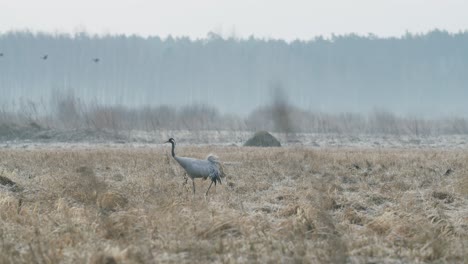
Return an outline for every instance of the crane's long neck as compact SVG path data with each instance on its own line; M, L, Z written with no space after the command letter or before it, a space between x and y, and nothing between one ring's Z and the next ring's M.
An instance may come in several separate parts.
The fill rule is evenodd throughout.
M172 146L172 155L175 159L175 143L173 142L171 142Z

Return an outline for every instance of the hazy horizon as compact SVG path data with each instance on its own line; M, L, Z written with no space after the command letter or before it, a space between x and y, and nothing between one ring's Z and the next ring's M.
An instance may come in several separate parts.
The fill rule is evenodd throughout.
M95 34L117 34L166 37L170 35L174 37L188 36L192 39L204 38L209 31L222 36L235 36L241 38L247 38L252 35L261 38L283 39L290 42L295 39L306 40L319 36L343 35L354 33L360 35L372 34L381 37L397 37L409 32L415 34L425 33L436 28L454 33L468 29L468 17L464 11L468 9L468 2L459 0L438 1L434 0L419 0L407 1L401 0L387 1L358 0L353 2L336 0L330 1L271 1L261 0L253 2L248 0L228 1L203 0L199 1L152 1L138 0L112 1L108 0L96 1L89 0L73 1L46 0L42 1L19 0L15 1L3 1L0 11L0 32L28 29L34 31L71 33L85 31Z

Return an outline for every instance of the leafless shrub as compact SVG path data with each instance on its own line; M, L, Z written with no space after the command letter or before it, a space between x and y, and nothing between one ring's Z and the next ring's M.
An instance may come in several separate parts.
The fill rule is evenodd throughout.
M57 90L53 95L53 102L55 110L54 112L57 116L58 124L62 125L66 129L76 129L81 123L81 115L82 103L79 99L75 97L72 91L70 91L66 94Z
M132 118L127 114L129 114L124 107L119 106L109 107L101 106L97 105L93 105L90 110L86 114L92 125L92 130L102 131L109 130L117 134L119 132L131 127L131 124L126 124L126 120L131 122Z
M232 114L221 114L216 108L202 104L187 105L182 107L162 106L144 106L132 108L121 105L101 105L96 101L86 102L76 96L71 92L64 92L56 91L52 97L50 109L42 102L21 101L17 106L3 105L0 109L0 137L6 139L28 137L44 130L81 130L103 132L110 132L117 136L135 130L147 131L162 130L189 130L193 131L212 130L240 130L257 131L264 130L286 134L287 140L293 140L296 133L371 134L402 135L427 136L427 135L468 134L468 119L459 117L435 118L431 119L414 116L400 116L384 110L378 109L366 114L354 113L325 113L300 109L294 106L294 102L288 101L286 92L280 84L273 85L270 104L256 108L245 118Z
M178 121L183 125L178 129L189 128L192 130L215 130L220 128L215 127L220 123L220 117L217 109L203 105L190 105L181 108L178 114Z
M275 127L275 131L288 134L294 132L294 128L291 119L291 108L292 108L289 104L286 92L285 92L280 83L273 85L272 90L272 117Z

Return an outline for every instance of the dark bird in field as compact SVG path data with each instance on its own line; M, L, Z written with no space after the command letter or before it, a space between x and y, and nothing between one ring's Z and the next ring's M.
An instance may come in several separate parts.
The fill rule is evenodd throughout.
M93 58L93 62L97 63L101 60L99 58Z
M42 57L43 60L47 60L48 59L48 55L47 54Z
M447 176L453 173L454 171L454 170L450 168L448 169L447 170L444 174L444 176Z
M221 177L224 177L223 169L220 162L217 157L211 154L204 160L185 157L180 157L175 155L175 141L172 137L164 143L172 143L172 155L175 160L181 165L188 175L192 180L193 192L195 195L195 187L194 178L211 178L211 183L205 195L207 195L213 183L217 184L218 181L221 185Z

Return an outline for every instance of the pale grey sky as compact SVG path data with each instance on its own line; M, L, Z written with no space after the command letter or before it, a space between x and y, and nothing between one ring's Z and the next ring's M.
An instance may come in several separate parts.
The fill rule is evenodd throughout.
M372 33L381 36L400 36L406 32L421 33L436 28L455 32L468 29L468 0L308 0L291 0L287 1L271 0L237 0L233 1L213 0L84 0L77 1L63 0L0 0L0 32L21 29L30 29L34 31L63 32L74 32L84 30L93 33L116 33L166 36L170 34L174 36L188 36L192 38L203 38L210 30L228 37L234 34L239 37L247 37L253 34L258 37L282 38L288 40L297 39L309 39L318 35L353 33L364 34Z

